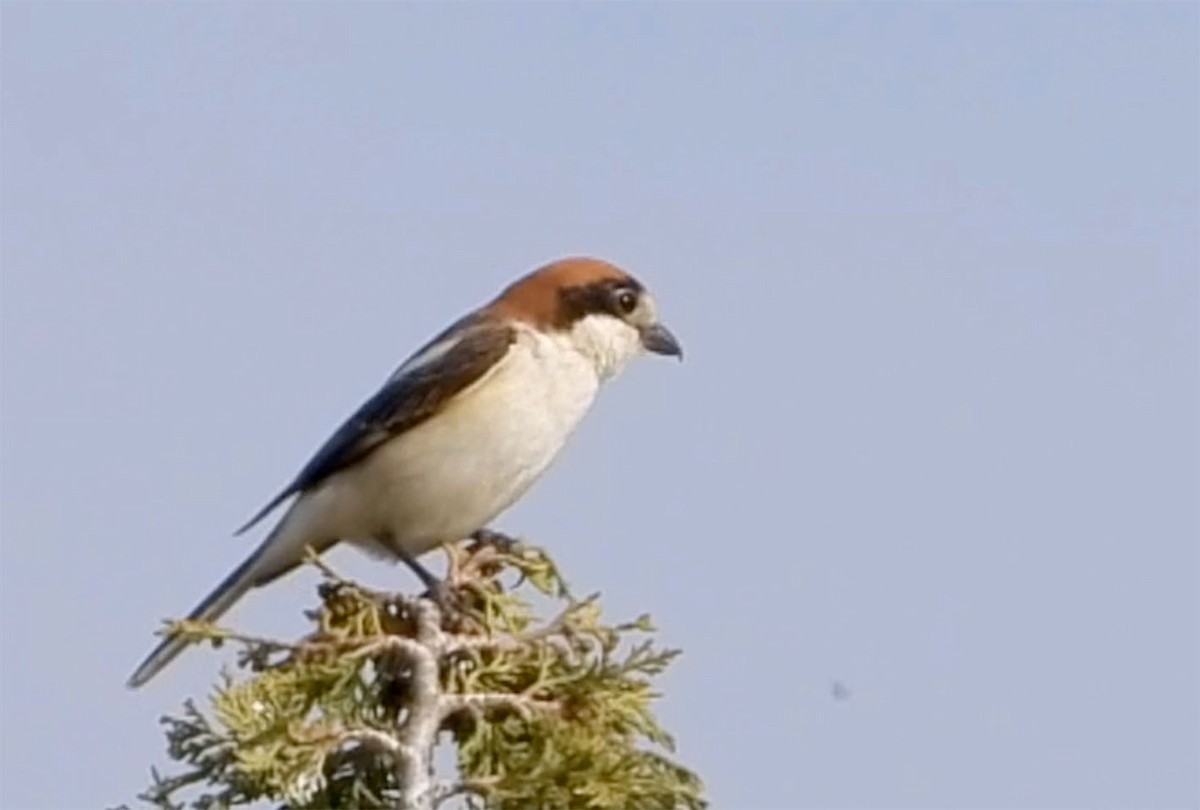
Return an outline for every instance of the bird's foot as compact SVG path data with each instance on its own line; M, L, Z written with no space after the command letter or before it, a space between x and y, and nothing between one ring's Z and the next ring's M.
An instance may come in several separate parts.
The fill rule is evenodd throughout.
M436 576L413 558L406 555L400 555L400 559L415 573L426 589L423 597L433 601L441 610L445 619L450 619L463 613L465 609L465 604L461 596L449 582Z
M492 546L502 553L512 553L520 541L506 534L486 528L481 528L470 535L470 539L479 544Z
M445 580L439 579L427 584L427 589L424 597L434 602L442 613L443 621L448 624L454 624L467 613L467 605L462 593Z

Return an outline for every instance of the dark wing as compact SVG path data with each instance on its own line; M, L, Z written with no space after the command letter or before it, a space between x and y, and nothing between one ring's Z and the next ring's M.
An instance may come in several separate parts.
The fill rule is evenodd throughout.
M290 484L277 495L236 533L241 534L254 526L286 499L316 485L338 471L362 459L388 439L419 424L437 412L443 404L481 378L507 351L516 336L511 326L471 315L456 323L416 353L393 374L378 392L359 408L326 442Z

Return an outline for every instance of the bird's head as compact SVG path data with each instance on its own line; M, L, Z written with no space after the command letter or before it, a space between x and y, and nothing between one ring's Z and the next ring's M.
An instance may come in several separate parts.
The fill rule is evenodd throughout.
M670 330L660 322L654 298L636 278L612 264L595 258L574 257L559 260L538 269L509 286L490 306L496 314L524 322L542 330L564 336L569 344L593 363L599 376L606 378L616 374L632 357L648 352L682 358L682 348Z

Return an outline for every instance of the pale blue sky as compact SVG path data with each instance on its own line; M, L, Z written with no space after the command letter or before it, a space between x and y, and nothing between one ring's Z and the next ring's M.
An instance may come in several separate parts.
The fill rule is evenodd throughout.
M1198 5L1191 3L650 5L39 4L3 3L2 11L3 515L0 807L95 807L130 799L164 755L157 716L207 688L222 657L193 651L140 693L122 687L161 617L187 611L258 539L229 537L404 356L449 321L547 258L586 251L624 263L653 288L688 353L684 365L645 360L608 390L557 468L498 526L549 545L581 591L602 590L614 617L653 613L664 641L687 651L666 679L660 713L720 808L1176 808L1200 806L1200 510ZM294 633L312 596L307 574L249 597L230 619L257 632ZM413 585L408 573L343 553L334 562L376 584Z

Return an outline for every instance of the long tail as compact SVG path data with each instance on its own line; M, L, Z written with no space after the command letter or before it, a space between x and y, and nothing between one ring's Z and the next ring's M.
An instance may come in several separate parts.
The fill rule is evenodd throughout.
M303 560L303 552L284 548L284 540L279 536L286 519L261 543L257 549L228 576L189 614L188 620L203 621L214 621L224 614L250 589L267 583L297 567ZM128 688L137 688L145 684L179 655L188 644L176 635L168 635L145 659L127 681Z

